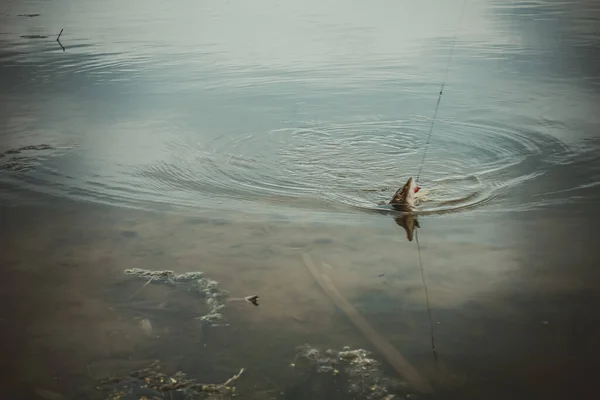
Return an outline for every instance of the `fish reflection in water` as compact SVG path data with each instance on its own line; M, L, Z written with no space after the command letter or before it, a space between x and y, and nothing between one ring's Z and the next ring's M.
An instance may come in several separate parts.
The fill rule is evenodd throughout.
M421 227L419 222L417 213L414 211L400 211L393 208L385 208L376 210L376 212L385 215L392 215L393 219L397 225L401 227L405 230L408 241L412 241L414 237L415 230Z
M408 241L413 241L416 229L421 227L418 219L418 215L414 212L403 212L392 210L378 210L379 213L386 215L392 215L393 219L397 225L401 227L405 230Z
M421 228L418 219L417 215L410 213L394 217L396 224L401 227L406 231L407 239L412 242L414 234L416 228Z
M407 239L412 242L414 235L415 228L420 228L417 215L414 214L415 207L419 202L417 195L420 189L417 185L414 179L410 177L404 186L397 190L387 205L391 206L394 211L401 213L400 215L395 215L394 219L397 225L402 227L406 231ZM383 201L380 205L386 205Z
M414 236L416 228L422 228L419 222L417 213L413 211L397 211L393 209L381 209L376 212L386 215L392 215L393 219L397 225L401 227L405 230L408 241L413 241Z

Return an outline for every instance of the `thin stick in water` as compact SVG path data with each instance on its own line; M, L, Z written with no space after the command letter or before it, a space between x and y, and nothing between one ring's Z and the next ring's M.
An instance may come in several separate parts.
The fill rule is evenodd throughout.
M61 29L61 30L56 39L56 40L62 49L64 53L65 49L61 42L60 41L60 37L62 34L64 29Z
M303 257L305 266L313 276L317 282L336 305L340 309L345 313L350 320L362 333L371 343L387 360L398 373L409 381L419 390L426 393L430 393L434 391L429 384L405 358L395 348L373 329L363 316L349 303L337 289L327 275L318 272L309 254L304 252Z
M238 374L235 375L230 378L224 383L223 382L222 386L226 387L231 383L236 380L241 376L244 371L244 367L243 369L242 367Z
M133 297L137 294L149 284L154 278L155 277L151 277L146 283L130 296L129 300L133 299Z

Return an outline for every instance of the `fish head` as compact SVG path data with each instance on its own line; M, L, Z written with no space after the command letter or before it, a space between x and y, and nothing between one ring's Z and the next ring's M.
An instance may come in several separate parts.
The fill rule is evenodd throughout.
M419 187L417 186L415 181L413 177L410 177L405 185L397 191L390 202L390 204L397 205L401 207L406 210L412 210L415 206L415 193L419 191Z
M404 187L403 193L404 199L404 203L408 205L409 207L413 208L415 205L415 190L417 186L413 178L414 177L410 177Z
M418 185L417 187L416 182L413 177L410 177L407 182L406 185L409 190L409 193L414 195L418 190Z

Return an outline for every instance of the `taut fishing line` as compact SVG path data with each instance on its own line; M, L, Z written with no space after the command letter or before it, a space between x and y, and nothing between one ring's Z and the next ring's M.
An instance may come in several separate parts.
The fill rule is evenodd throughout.
M460 14L447 62L444 75L434 111L430 127L421 162L418 171L416 182L419 181L422 170L426 157L433 131L436 118L446 81L458 34L458 30L460 26L464 12L466 0L463 0ZM435 337L434 326L432 318L430 305L424 271L418 233L416 229L415 236L417 245L420 270L425 296L430 328L431 348L437 366L438 360L435 344Z

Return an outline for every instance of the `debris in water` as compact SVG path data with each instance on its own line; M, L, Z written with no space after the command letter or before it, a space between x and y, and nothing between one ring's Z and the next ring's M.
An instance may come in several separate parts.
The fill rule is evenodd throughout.
M153 329L152 324L150 320L146 318L145 318L140 321L140 326L143 332L148 336L153 336Z
M258 295L251 295L253 296L248 296L244 298L247 302L249 302L256 306L258 306Z
M134 398L148 397L165 398L165 393L176 391L183 394L183 399L191 399L195 398L202 393L209 393L212 399L228 398L235 393L235 387L230 385L243 374L244 368L223 383L219 384L212 384L200 383L193 379L188 379L185 373L178 371L172 375L168 375L162 372L157 360L148 367L140 370L130 372L127 376L121 377L113 377L105 379L100 382L99 390L105 390L109 392L107 399L120 399L126 397L134 396Z
M25 171L35 166L36 158L30 155L20 155L21 153L36 150L49 150L54 148L52 146L45 144L39 145L29 145L18 148L10 149L0 153L0 159L7 157L9 159L0 164L0 169L12 171Z
M205 315L198 317L199 320L211 323L211 324L225 319L221 312L224 309L228 292L222 289L216 281L206 278L202 272L190 272L181 274L177 274L172 271L167 270L157 271L146 270L138 268L126 269L124 273L146 281L146 284L151 283L155 283L164 284L172 286L188 288L188 290L193 290L205 299L205 303L209 308L209 312Z
M14 154L18 154L24 151L39 150L48 150L53 149L53 147L47 144L42 144L38 145L29 145L17 148L11 149L8 150L2 153L0 153L0 158L5 157L3 156ZM25 35L21 37L38 37L41 35Z
M374 330L363 316L356 309L339 291L328 276L317 269L308 253L303 253L303 259L306 267L324 291L336 305L340 309L345 313L350 320L363 334L380 353L400 375L409 380L414 387L423 392L432 392L433 390L429 383L418 372L392 345Z
M404 383L397 380L386 377L381 370L381 363L373 358L371 353L363 349L352 349L346 346L340 351L330 349L322 352L306 344L297 348L297 355L292 365L302 360L311 368L315 369L317 373L329 373L335 376L342 376L347 378L347 390L360 398L375 400L389 399L392 394L405 387Z

